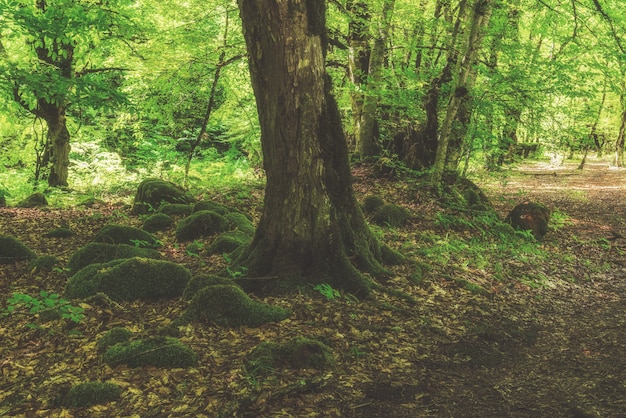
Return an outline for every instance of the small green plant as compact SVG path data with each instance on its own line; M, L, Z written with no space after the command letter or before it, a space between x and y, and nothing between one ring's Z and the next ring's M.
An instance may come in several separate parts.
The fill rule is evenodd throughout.
M328 300L333 300L339 298L341 295L339 291L335 289L334 289L328 284L327 283L323 283L323 284L314 285L313 290L317 291L322 295Z
M83 308L71 305L69 301L60 297L58 294L49 292L42 290L39 294L40 297L33 297L29 295L20 293L14 293L7 301L7 306L2 313L4 317L16 312L19 307L27 310L29 315L37 315L56 316L78 323L85 317Z
M145 240L135 239L131 239L130 241L135 247L140 248L152 248L155 246L161 246L162 242L158 240L155 240L153 244Z
M233 259L226 253L221 254L223 255L224 259L228 265L226 268L226 270L229 275L232 279L236 279L242 277L246 275L248 271L247 267L242 266L236 269L231 268L230 266L233 262Z
M569 216L565 213L558 210L555 210L550 217L550 225L554 230L560 229L566 226L573 225L573 223Z

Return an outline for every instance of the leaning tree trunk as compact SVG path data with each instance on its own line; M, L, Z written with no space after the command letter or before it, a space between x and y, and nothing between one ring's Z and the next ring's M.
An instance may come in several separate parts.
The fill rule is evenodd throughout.
M275 277L287 280L290 285L299 279L315 283L325 282L360 294L368 294L370 283L359 270L379 275L385 271L379 261L382 257L381 247L369 229L353 193L346 141L344 136L338 107L331 94L331 82L325 70L325 1L290 0L274 2L259 0L238 0L249 57L250 72L256 99L261 131L261 140L267 181L262 215L253 241L238 261L248 268L249 277Z

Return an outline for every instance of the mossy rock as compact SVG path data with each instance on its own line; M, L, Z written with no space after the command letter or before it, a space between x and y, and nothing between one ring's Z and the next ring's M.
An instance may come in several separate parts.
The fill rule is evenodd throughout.
M165 230L173 225L173 221L172 217L164 213L158 213L153 215L152 215L145 219L142 226L142 229L148 232L153 233L158 231Z
M384 200L380 197L375 195L369 195L364 198L363 205L363 209L367 214L371 214L377 209L385 204Z
M70 298L84 298L100 292L107 294L110 298L116 301L129 301L139 299L175 298L181 296L187 284L191 278L191 273L183 266L168 261L134 257L129 259L115 260L102 264L92 264L80 270L69 279L65 291L66 296Z
M144 179L138 186L131 212L134 215L146 214L152 211L156 211L164 202L171 203L181 203L186 204L193 203L194 199L186 194L182 188L173 183L159 179Z
M90 208L98 205L102 205L106 203L102 200L98 199L94 197L90 197L85 199L78 203L78 206L81 206Z
M232 229L236 229L246 234L251 238L255 233L256 228L252 221L244 214L240 212L231 212L224 215L224 216L229 223Z
M374 214L372 218L373 222L379 225L384 225L392 227L399 227L404 226L409 217L409 211L404 207L392 204L384 204L377 209Z
M6 235L0 235L0 264L9 264L20 261L35 259L37 256L33 251L15 237Z
M187 285L183 293L183 300L191 300L196 293L201 289L208 286L221 285L230 285L239 286L231 279L211 274L200 274L192 278Z
M200 289L193 297L187 309L179 321L183 323L193 322L208 323L213 323L223 326L234 327L243 326L256 327L269 322L276 322L286 319L290 314L289 310L255 301L245 294L241 288L231 285L214 285Z
M176 237L178 241L191 241L197 238L214 235L229 230L229 223L223 216L211 211L199 211L180 221L177 226L176 233Z
M141 367L148 366L170 368L183 368L192 367L197 364L197 356L193 350L175 338L169 337L155 337L146 339L118 343L110 347L105 353L103 357L104 361L112 367L123 364L133 367Z
M551 214L549 209L541 203L533 202L525 202L515 206L509 213L505 219L506 223L510 224L513 228L523 230L530 231L535 239L541 240L548 231L548 226Z
M240 230L236 230L234 231L229 231L221 234L216 237L208 248L208 254L214 254L231 253L234 251L246 246L251 240L251 236Z
M55 238L68 238L73 236L76 234L71 229L64 227L60 227L53 229L46 233L44 237Z
M158 209L158 213L164 214L172 216L188 216L192 214L193 205L187 204L165 203L161 205Z
M133 334L131 331L123 327L115 327L105 333L103 337L99 339L97 344L99 352L104 352L110 347L118 343L124 342L128 342L132 338Z
M296 337L281 344L270 342L263 342L254 348L251 353L247 356L245 364L246 370L253 375L260 374L266 374L267 371L278 369L282 366L299 369L312 368L322 370L333 366L335 362L331 348L317 340L304 337Z
M156 248L161 246L160 242L150 233L141 229L135 227L123 225L110 224L103 227L96 235L93 239L94 242L98 242L112 244L124 244L147 248Z
M45 206L49 206L47 200L44 194L39 192L37 192L32 194L25 199L21 201L17 204L17 207L24 208L33 208Z
M88 407L93 405L102 404L109 402L118 400L122 392L122 388L115 384L108 382L93 381L78 384L71 387L68 393L63 400L63 404L68 407Z
M159 259L160 255L158 251L148 248L142 248L125 244L110 244L98 242L91 242L82 247L71 256L67 266L71 275L90 264L103 263L118 259L126 259L136 257Z
M40 272L41 271L51 271L59 262L56 256L49 255L43 255L45 256L40 256L33 260L29 264L29 269Z
M7 205L6 196L0 192L0 207L6 207Z
M214 212L219 214L224 215L230 212L229 208L219 203L211 201L204 201L204 200L196 203L193 207L193 213L201 211L205 211L205 210Z

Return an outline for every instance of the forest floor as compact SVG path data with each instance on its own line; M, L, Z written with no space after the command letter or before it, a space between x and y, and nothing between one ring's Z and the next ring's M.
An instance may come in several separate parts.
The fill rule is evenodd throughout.
M266 303L292 309L291 318L257 328L190 325L180 328L180 339L199 355L198 367L187 369L108 367L96 347L98 339L114 326L123 326L141 335L154 335L184 311L184 300L126 302L113 307L82 303L86 316L78 325L69 326L61 320L48 321L26 312L0 318L0 417L384 417L623 417L626 410L626 171L611 169L604 163L592 161L581 171L570 163L556 168L540 163L524 165L501 176L475 180L490 199L501 217L523 200L539 201L552 209L554 223L542 242L529 242L531 250L513 256L493 242L476 241L484 230L442 223L444 208L410 183L374 178L365 170L355 169L355 188L359 197L376 192L390 202L403 205L414 211L410 224L402 228L376 228L377 233L389 244L420 262L393 268L393 278L382 284L396 292L375 292L372 299L359 301L341 294L330 300L315 292L263 298ZM92 208L44 209L0 208L0 234L15 235L39 255L52 254L63 264L108 222L140 226L142 221L129 215L128 207L109 202ZM337 364L330 370L277 368L263 378L242 367L246 356L260 341L284 340L300 335L323 340L332 348ZM41 290L62 294L68 276L62 268L42 272L29 269L26 262L0 266L0 309L14 292L37 296ZM61 408L56 401L68 385L91 380L113 381L124 389L120 400L87 408ZM192 256L175 242L174 230L156 234L163 243L162 257L189 267L194 274L220 270L225 266L221 257ZM248 193L215 197L222 202L258 216L263 191L254 189ZM66 223L77 235L63 239L42 237L47 231Z

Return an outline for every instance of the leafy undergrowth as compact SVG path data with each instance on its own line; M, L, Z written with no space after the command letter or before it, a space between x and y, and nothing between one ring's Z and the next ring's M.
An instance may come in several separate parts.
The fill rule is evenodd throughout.
M180 298L172 301L107 303L68 301L85 315L77 321L16 309L0 322L1 347L0 416L108 417L113 416L162 417L274 417L278 416L413 417L449 416L454 417L621 416L626 408L626 348L623 343L626 302L622 201L626 176L622 171L597 170L550 172L532 167L499 179L480 182L501 218L517 203L527 199L544 202L554 212L550 230L541 243L524 234L507 233L493 213L464 211L458 206L443 205L416 181L376 178L368 168L355 168L355 188L360 199L371 193L412 210L408 224L400 228L374 227L381 240L408 255L412 262L395 268L393 277L383 284L389 292L376 292L371 300L360 300L324 285L305 293L266 298L262 301L292 310L289 319L255 328L190 325L179 327L179 339L198 354L198 366L186 369L111 367L104 363L96 343L110 328L125 327L137 335L155 336L183 312L187 303ZM27 262L0 266L0 285L3 309L14 292L41 298L62 293L68 278L64 268L70 256L109 222L141 226L125 207L104 204L92 208L48 210L0 208L0 233L17 236L39 255L55 255L60 264L50 270L29 268ZM284 342L299 336L318 339L333 349L334 367L322 370L282 367L260 370L245 365L247 355L262 341ZM86 381L107 381L123 388L119 400L83 408L65 408L58 402L71 386ZM163 258L186 265L194 274L221 271L225 266L224 258L185 250L170 231L156 235L164 244L160 251ZM62 225L67 225L77 234L66 238L43 238L45 233ZM260 195L251 192L240 209L248 211L260 208ZM209 239L195 243L199 250L211 244Z

